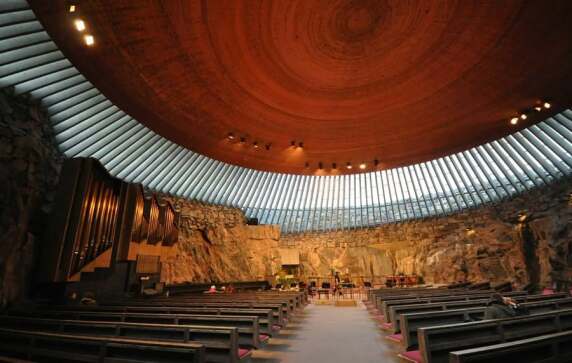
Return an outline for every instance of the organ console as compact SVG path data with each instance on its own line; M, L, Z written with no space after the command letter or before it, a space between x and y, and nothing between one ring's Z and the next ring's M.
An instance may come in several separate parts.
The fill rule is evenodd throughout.
M132 242L172 246L178 239L178 216L170 203L159 201L154 194L145 194L141 185L124 182L111 176L97 160L88 158L75 158L65 160L62 171L60 184L49 226L42 244L39 271L39 282L62 282L67 281L104 252L111 250L111 265L116 262L126 260L129 254L129 247Z

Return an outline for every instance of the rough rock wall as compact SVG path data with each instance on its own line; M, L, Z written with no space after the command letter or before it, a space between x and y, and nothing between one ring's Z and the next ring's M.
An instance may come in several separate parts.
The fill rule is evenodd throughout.
M538 189L493 206L482 206L476 209L444 217L387 225L375 228L333 232L283 235L279 244L300 250L302 272L307 276L327 276L332 269L371 280L375 280L383 275L402 272L406 274L417 273L430 283L444 283L461 280L502 282L512 281L518 284L537 283L546 286L557 280L572 280L572 181L568 179L544 188Z
M22 96L14 97L6 89L0 93L0 250L0 305L20 299L26 294L29 283L30 272L33 267L34 254L42 232L47 215L51 209L61 167L62 159L55 144L52 130L45 116L40 110L39 106Z
M212 206L171 198L171 202L182 212L180 237L170 254L164 255L164 278L169 282L196 281L222 281L270 278L281 269L280 249L295 249L299 251L302 277L327 277L335 270L359 279L381 282L381 276L402 272L407 274L416 273L430 283L444 283L467 279L474 281L512 281L518 284L533 282L548 286L554 279L572 279L572 229L570 225L572 214L572 180L565 180L552 185L524 194L496 205L486 206L449 216L361 229L331 232L281 235L278 226L247 226L242 211L234 208Z

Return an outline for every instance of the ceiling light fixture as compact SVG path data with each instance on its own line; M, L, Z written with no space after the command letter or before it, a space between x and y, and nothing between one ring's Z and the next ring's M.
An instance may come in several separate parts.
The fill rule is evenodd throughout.
M359 166L359 168L363 170L364 169L366 169L366 165L367 167L366 163L361 163Z
M228 133L227 138L230 140L234 140L235 138L234 134L231 132L232 133Z
M86 45L91 46L95 45L94 44L94 37L91 35L86 35L84 36L84 40L86 44Z
M551 108L551 104L550 103L545 101L543 104L543 106L546 110L547 109Z
M520 117L522 120L526 120L527 119L527 115L524 113L523 112L520 116Z
M515 125L518 123L519 119L518 117L513 117L512 119L511 117L510 124Z
M346 167L348 169L352 169L352 166L350 162L347 162Z
M80 19L76 19L74 22L74 23L76 30L81 32L85 30L86 28L85 22L84 21Z
M259 146L258 147L258 142L255 141L253 144L253 148L257 149Z
M74 13L76 10L76 5L70 5L69 8L69 13Z

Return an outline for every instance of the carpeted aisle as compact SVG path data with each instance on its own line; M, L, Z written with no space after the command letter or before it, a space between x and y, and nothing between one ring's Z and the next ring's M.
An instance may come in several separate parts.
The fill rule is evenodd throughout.
M252 362L257 363L345 363L400 362L396 356L397 347L385 339L374 321L363 306L355 307L336 307L328 305L308 305L304 312L265 347L254 353Z

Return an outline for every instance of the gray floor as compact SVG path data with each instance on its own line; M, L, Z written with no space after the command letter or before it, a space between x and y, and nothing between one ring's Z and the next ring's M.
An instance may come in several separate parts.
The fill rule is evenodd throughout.
M355 307L337 307L326 305L308 305L302 313L282 331L280 335L271 339L270 343L262 349L253 353L252 363L303 363L308 362L345 363L400 362L396 355L399 350L397 346L383 338L384 335L363 306Z

